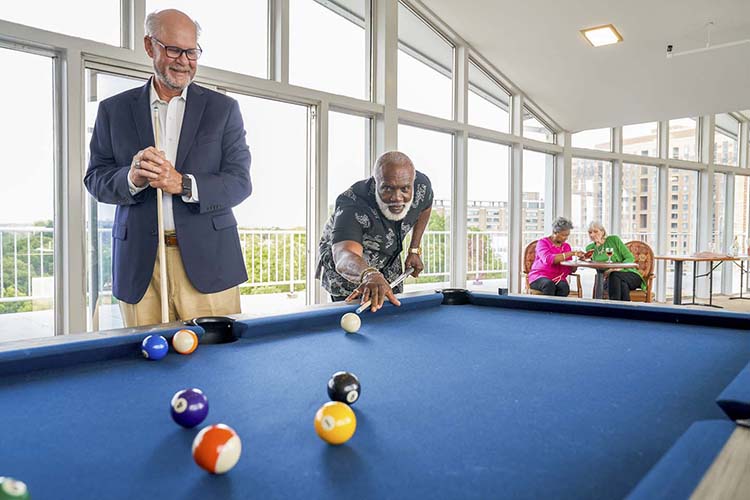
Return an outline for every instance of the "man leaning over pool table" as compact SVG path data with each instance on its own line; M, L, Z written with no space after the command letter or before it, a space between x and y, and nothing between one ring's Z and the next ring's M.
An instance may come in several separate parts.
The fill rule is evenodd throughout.
M319 246L319 258L316 276L334 301L361 299L362 304L371 300L370 310L374 312L381 308L386 299L395 305L401 305L395 295L403 290L400 284L391 289L389 284L402 273L401 256L403 238L412 230L411 244L404 265L414 269L412 276L417 277L424 267L421 257L421 239L430 217L433 195L430 181L427 176L417 171L407 155L397 151L383 153L376 161L372 177L354 184L337 198L333 214L326 224Z

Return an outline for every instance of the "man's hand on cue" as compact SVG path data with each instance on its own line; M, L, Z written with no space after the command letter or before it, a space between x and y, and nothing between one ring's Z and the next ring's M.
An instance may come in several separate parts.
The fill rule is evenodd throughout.
M400 302L393 292L389 284L381 272L373 272L366 275L359 287L346 298L347 302L361 297L360 303L364 303L370 300L371 304L370 308L371 312L375 312L382 307L386 299L396 306L400 306Z

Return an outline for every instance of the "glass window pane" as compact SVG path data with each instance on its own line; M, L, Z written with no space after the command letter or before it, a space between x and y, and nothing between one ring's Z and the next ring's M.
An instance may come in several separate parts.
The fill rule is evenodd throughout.
M750 177L746 176L735 175L735 181L733 235L732 251L739 255L748 255L750 252L750 219ZM732 293L740 293L740 268L736 265L732 267ZM743 296L749 289L748 284L748 277L746 274L742 279ZM743 265L745 270L748 271L748 261L744 261Z
M116 46L121 46L121 35L120 0L73 0L63 1L47 0L30 2L14 1L0 1L0 19L64 34L96 41Z
M469 66L468 123L474 125L507 133L510 129L510 94L471 60Z
M572 146L578 148L583 148L606 151L612 152L612 128L602 128L600 129L595 129L587 130L572 134Z
M549 234L550 228L545 225L546 200L551 200L551 196L547 196L547 180L552 178L554 166L554 156L549 154L524 149L523 156L522 208L522 238L524 247L531 242Z
M87 280L87 330L94 331L121 328L123 323L117 299L112 296L112 230L116 206L97 202L92 196L88 195L86 207ZM90 143L100 101L124 91L144 85L145 80L90 70L86 70L86 145ZM88 165L90 150L86 147L86 165Z
M400 108L449 119L453 117L452 106L452 85L453 47L410 9L399 2L398 10L399 14L398 91L398 104Z
M583 249L590 241L587 230L588 224L594 221L598 221L607 227L610 223L611 203L611 189L612 163L607 161L573 158L571 172L571 195L572 221L574 225L569 241L571 247Z
M308 267L306 248L307 235L306 226L307 205L308 107L300 105L244 95L230 93L229 95L239 101L252 157L251 173L253 192L251 196L234 209L249 280L240 286L243 312L279 312L292 310L306 304L306 275Z
M208 66L264 78L268 77L268 0L256 0L245 2L236 2L229 0L216 0L208 2L201 0L146 0L146 13L171 8L180 9L200 24L202 31L199 42L204 51L198 63L203 66ZM142 50L139 45L136 50Z
M739 121L730 115L725 113L715 115L714 154L714 163L724 165L738 166L738 151Z
M675 159L679 159L691 161L699 161L698 118L684 118L669 121L669 157Z
M369 177L369 157L368 153L369 147L370 119L337 112L329 112L329 146L328 169L328 216L332 214L335 204L336 198L354 183Z
M434 193L434 201L430 221L422 239L423 259L425 268L418 279L408 278L405 285L405 291L428 289L448 285L450 277L450 221L451 211L453 140L452 135L399 124L398 131L399 150L408 155L417 169L429 177ZM408 248L409 240L408 236L403 248Z
M658 157L658 122L641 123L622 127L623 143L623 153L644 156Z
M545 142L554 143L555 137L554 132L529 110L524 107L523 122L523 136L529 138Z
M668 191L670 198L668 218L669 255L690 255L696 252L698 193L698 172L681 169L670 168L668 173L669 181ZM692 287L693 265L683 265L682 293L684 302L692 293ZM666 281L667 295L670 299L673 294L674 272L674 263L667 260L667 277Z
M0 148L4 156L3 181L0 186L0 342L14 340L54 335L54 222L54 188L55 166L54 147L53 62L51 58L0 48L0 65L8 75L23 75L23 78L0 78L0 106L6 119L0 121Z
M645 241L652 249L656 248L656 236L658 200L658 167L629 164L623 164L621 178L621 209L620 236L624 243L633 240Z
M369 0L337 0L333 1L311 0L295 0L290 3L290 52L289 73L290 83L302 86L363 99L369 99L369 86L367 80L367 68L368 60L367 49L366 14L369 10Z
M466 276L468 289L497 292L498 287L507 288L508 273L509 177L509 161L510 147L473 139L469 139L467 190L467 272Z

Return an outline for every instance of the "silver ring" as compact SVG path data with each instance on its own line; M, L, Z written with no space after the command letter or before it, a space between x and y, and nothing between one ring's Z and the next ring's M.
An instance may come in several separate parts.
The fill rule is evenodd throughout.
M136 169L140 169L140 160L136 160L134 164Z

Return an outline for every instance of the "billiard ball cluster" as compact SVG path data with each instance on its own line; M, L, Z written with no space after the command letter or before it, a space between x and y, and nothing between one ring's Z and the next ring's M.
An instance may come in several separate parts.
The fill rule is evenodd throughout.
M315 431L321 439L332 445L339 445L348 441L355 434L357 422L355 413L349 406L358 400L361 392L359 380L354 374L344 371L340 371L333 374L328 381L327 388L328 395L332 401L321 406L316 413L314 420Z
M167 354L169 350L169 344L164 336L153 334L148 336L142 341L141 348L141 353L147 359L156 361L164 358ZM175 351L181 354L185 355L193 353L198 347L199 341L195 332L185 329L183 329L176 332L172 338L172 345Z

